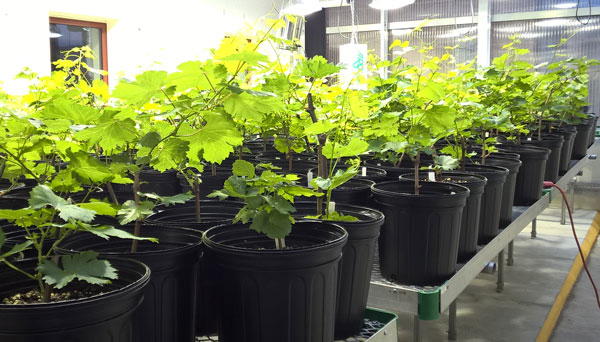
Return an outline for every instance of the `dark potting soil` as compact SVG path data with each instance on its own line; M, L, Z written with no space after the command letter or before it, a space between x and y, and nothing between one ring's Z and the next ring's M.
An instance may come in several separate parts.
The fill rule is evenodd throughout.
M60 290L53 289L50 300L50 302L57 302L87 298L103 294L116 289L116 287L108 285L104 286L98 286L80 283L73 283ZM26 292L15 293L8 297L2 298L1 304L10 305L16 305L37 304L42 303L40 290L36 288L35 289L31 289Z

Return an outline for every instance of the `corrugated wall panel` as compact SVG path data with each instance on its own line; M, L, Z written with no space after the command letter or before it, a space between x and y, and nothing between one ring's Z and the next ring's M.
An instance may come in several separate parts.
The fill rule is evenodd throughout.
M551 61L555 50L546 46L558 43L562 37L566 38L576 32L578 33L559 49L558 54L566 54L570 57L586 57L600 60L600 16L593 16L588 25L584 26L578 23L575 18L568 18L502 22L492 23L491 54L493 58L502 54L502 46L509 42L509 37L518 33L522 42L521 47L529 49L531 54L525 55L526 59L535 64ZM589 102L591 103L593 112L600 113L600 74L596 66L590 75L589 92Z
M339 63L339 46L350 43L349 36L345 35L344 36L337 34L328 34L326 38L326 59L331 62L335 64ZM362 44L367 44L369 52L373 54L379 55L380 51L380 31L367 31L365 32L358 32L358 42Z
M448 18L466 16L477 15L478 4L478 0L416 0L414 4L395 10L389 11L388 22L410 21L440 18Z
M476 57L477 49L477 42L476 37L477 33L477 29L476 25L453 25L449 26L424 27L421 32L395 31L391 31L389 39L391 45L394 40L410 40L412 44L418 44L422 41L425 44L434 44L434 49L428 53L432 56L441 56L447 52L453 54L457 62L461 63L472 60ZM413 65L421 65L422 62L418 51L412 51L402 55L407 59L407 63ZM458 48L448 51L445 47L458 45L456 44L460 44ZM391 58L398 56L394 53L400 50L399 48L393 48ZM473 37L473 39L466 40L467 37Z
M572 9L576 8L577 0L490 0L492 13L494 14L509 13L535 11L549 10ZM580 0L580 11L581 15L585 15L587 13L587 9L589 2L588 0ZM592 7L600 5L600 0L591 0Z

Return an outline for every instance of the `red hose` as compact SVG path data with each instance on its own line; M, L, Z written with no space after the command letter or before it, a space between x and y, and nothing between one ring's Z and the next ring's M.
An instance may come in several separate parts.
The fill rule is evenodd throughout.
M544 187L553 187L559 190L562 196L567 208L571 224L572 232L574 236L575 240L582 263L586 273L593 287L598 307L600 308L600 299L596 285L587 266L586 261L581 248L575 229L571 211L570 206L568 202L565 194L563 190L558 186L552 182L544 181Z

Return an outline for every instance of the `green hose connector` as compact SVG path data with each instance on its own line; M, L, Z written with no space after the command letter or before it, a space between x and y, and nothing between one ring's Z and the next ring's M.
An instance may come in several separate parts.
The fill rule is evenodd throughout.
M551 203L552 199L552 189L550 188L546 189L543 189L542 192L542 196L546 194L549 194L549 200Z

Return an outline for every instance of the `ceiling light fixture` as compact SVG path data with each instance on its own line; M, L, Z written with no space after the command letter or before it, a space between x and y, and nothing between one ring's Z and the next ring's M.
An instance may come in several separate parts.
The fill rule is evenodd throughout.
M319 2L319 0L289 0L288 6L283 9L281 13L284 14L296 15L301 16L305 16L313 13L322 10L322 6Z
M368 5L372 8L382 10L391 10L401 8L412 4L416 1L414 0L372 0L372 2Z

